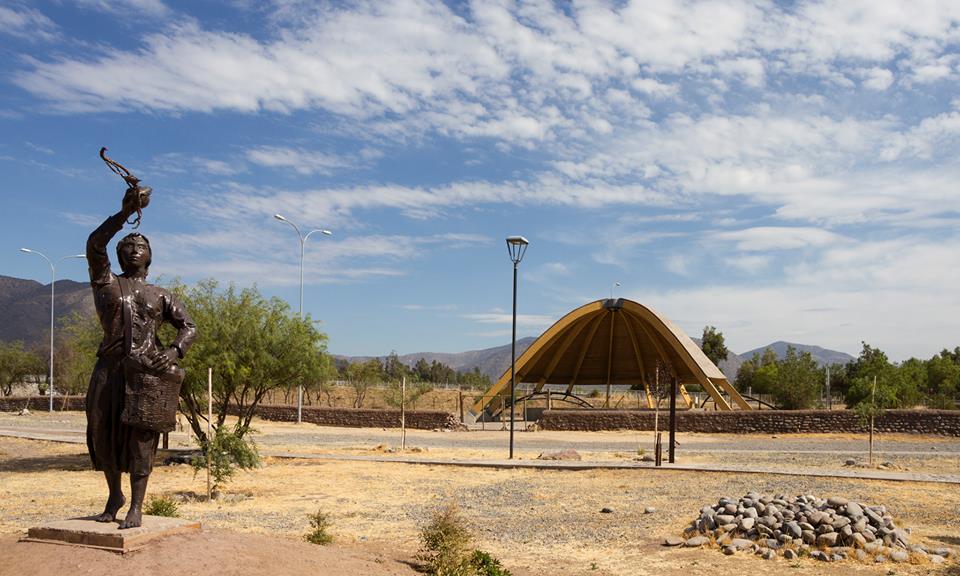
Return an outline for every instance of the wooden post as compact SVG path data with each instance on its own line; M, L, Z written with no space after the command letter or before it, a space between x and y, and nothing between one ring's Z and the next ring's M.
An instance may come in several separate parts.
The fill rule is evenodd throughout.
M552 405L551 390L547 389L547 410L551 410L552 409Z
M209 502L212 498L211 473L211 449L212 439L211 435L212 417L212 368L208 368L208 415L207 432L206 463L207 487L207 498Z
M401 385L401 452L405 451L405 382L405 376L402 376Z
M675 463L675 451L676 421L676 407L677 385L677 380L675 376L671 378L670 411L669 448L669 463Z
M165 431L162 435L162 449L166 451L169 447L169 433Z
M655 466L661 466L662 462L662 452L661 433L657 431L655 438L654 454Z
M461 423L464 423L464 417L463 396L462 389L458 389L458 404L459 418Z
M874 424L874 414L876 410L875 400L876 380L876 376L874 376L871 394L871 406L869 430L869 465L873 467L873 446Z

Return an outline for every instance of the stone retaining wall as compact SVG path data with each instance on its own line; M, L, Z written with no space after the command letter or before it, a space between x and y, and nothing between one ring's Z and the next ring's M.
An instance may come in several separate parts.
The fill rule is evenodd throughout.
M0 412L17 412L25 408L31 411L45 411L49 410L49 396L12 396L4 397L0 396ZM54 395L54 409L57 411L83 411L85 408L85 396L80 395L72 396L64 396Z
M302 421L328 426L396 428L400 427L400 411L396 409L364 409L313 407L303 407ZM455 416L443 410L412 410L406 412L406 427L413 429L455 429L461 427ZM0 412L17 412L24 408L35 412L48 410L49 398L45 396L37 396L23 397L0 397ZM257 412L258 416L267 420L296 422L296 407L281 405L259 405ZM54 396L54 407L56 411L84 411L85 396Z
M849 410L775 410L739 411L677 411L677 430L684 432L719 433L795 433L866 432L867 428L856 413ZM627 429L636 430L654 430L654 413L650 411L585 410L547 410L537 422L542 430L572 430L589 431ZM949 436L960 436L960 411L940 410L887 410L875 420L875 430L886 433L931 434ZM667 430L669 411L660 411L660 429Z
M396 409L354 409L319 407L302 407L302 421L320 425L344 427L365 427L400 428L400 411ZM455 429L461 427L455 416L445 411L416 410L406 412L406 427L413 429ZM260 405L257 409L257 415L266 420L295 422L297 414L296 406L276 405Z

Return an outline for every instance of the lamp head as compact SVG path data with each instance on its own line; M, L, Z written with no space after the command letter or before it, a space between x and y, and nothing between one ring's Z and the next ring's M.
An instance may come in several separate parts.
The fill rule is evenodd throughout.
M33 253L33 250L26 248L20 248L20 251L26 253Z
M510 258L516 266L518 265L522 259L529 244L528 240L522 236L511 236L506 238L506 241Z
M329 236L332 236L332 231L324 229L323 229L319 231L321 232L321 234Z
M279 214L275 214L274 217L276 219L282 221L288 221L283 216Z

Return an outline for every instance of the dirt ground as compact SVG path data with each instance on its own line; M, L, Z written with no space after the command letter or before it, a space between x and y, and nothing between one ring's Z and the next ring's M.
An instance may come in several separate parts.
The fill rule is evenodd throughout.
M419 529L438 506L457 501L479 547L493 554L517 575L685 575L698 569L777 574L794 569L813 574L938 574L960 576L960 564L869 565L850 562L823 564L807 559L765 561L742 553L728 558L715 549L668 549L659 545L664 537L678 534L705 504L753 490L790 494L841 495L870 504L885 504L900 524L912 530L912 542L960 548L960 492L956 485L816 478L795 476L639 470L596 470L578 471L475 469L411 464L267 458L263 468L237 475L220 501L204 501L205 479L187 466L158 466L151 478L149 494L171 496L180 502L180 515L203 522L202 538L177 536L126 557L93 550L15 542L28 527L59 518L87 515L100 510L105 493L102 477L90 470L84 445L0 437L0 574L83 574L92 566L166 576L188 572L257 575L266 574L413 574ZM318 547L301 541L309 526L307 515L320 510L331 514L336 543L331 547ZM310 430L300 433L350 438L338 450L374 451L360 431ZM494 450L472 433L421 433L412 434L412 443L463 434L462 443L476 443L469 450L481 454ZM262 439L278 434L275 446L303 446L295 433L284 439L278 430L293 424L258 423ZM634 437L606 433L569 438L602 446L634 443ZM75 423L38 418L22 425L69 431ZM931 439L923 443L937 446L942 458L955 458L956 440ZM831 443L842 448L845 438L790 438L795 446ZM463 455L450 443L429 450L430 456ZM706 439L682 438L683 445L710 444ZM557 439L530 432L522 440L531 444L535 438ZM523 457L535 457L537 449L524 452Z

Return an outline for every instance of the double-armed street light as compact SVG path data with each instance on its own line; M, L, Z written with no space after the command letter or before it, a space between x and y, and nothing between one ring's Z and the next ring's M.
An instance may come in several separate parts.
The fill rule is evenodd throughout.
M26 248L20 248L20 251L29 254L35 254L43 258L50 265L52 277L51 284L50 307L50 346L48 383L49 411L53 413L54 381L54 312L56 269L56 265L64 260L74 258L84 259L87 257L81 254L64 256L55 261L38 251Z
M300 274L299 281L300 285L299 296L299 316L302 321L303 317L303 301L304 285L303 281L304 259L304 247L307 240L311 235L318 232L327 236L332 236L332 231L325 229L312 229L304 235L296 224L279 214L275 214L274 218L282 222L289 224L297 233L300 245ZM298 387L297 412L297 423L302 423L302 405L303 385L301 381Z
M517 283L518 267L530 242L522 236L511 236L506 238L509 256L513 264L513 301L512 324L511 359L510 418L509 458L513 460L514 450L514 432L515 410L516 392L515 394L516 380L515 366L516 360L516 329L517 307Z

